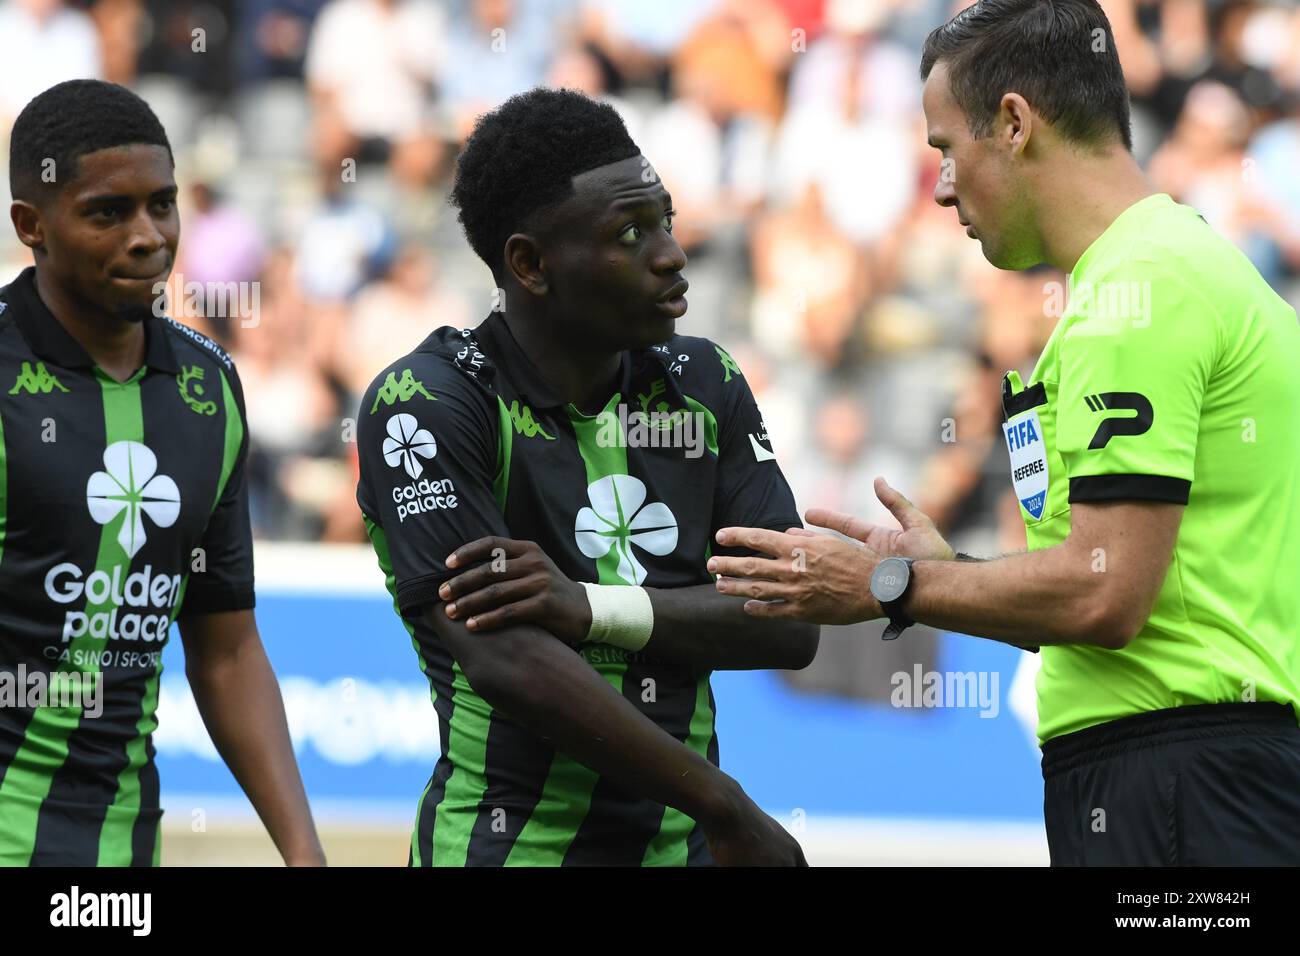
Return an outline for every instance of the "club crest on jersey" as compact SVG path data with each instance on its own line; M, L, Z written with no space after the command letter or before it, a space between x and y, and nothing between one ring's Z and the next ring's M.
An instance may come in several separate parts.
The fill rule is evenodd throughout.
M1036 520L1040 520L1044 514L1048 484L1048 463L1042 427L1037 411L1030 411L1002 425L1009 453L1013 486L1017 497L1025 510Z
M188 367L182 367L181 371L176 378L180 396L190 409L196 413L202 415L210 416L216 414L217 406L215 400L204 399L205 389L203 382L205 371L201 366L192 365Z

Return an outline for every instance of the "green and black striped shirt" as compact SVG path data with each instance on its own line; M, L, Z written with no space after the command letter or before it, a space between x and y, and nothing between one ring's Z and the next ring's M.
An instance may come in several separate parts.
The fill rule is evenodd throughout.
M243 473L247 431L240 385L230 358L210 340L168 318L145 320L146 363L125 383L109 377L62 327L39 298L31 267L0 291L0 649L0 864L149 865L158 861L159 787L152 744L162 649L183 603L187 614L245 609L253 606L252 546ZM54 691L77 684L81 700ZM41 683L46 696L31 693Z
M678 336L655 348L622 354L620 386L597 415L587 415L559 400L512 337L503 317L495 312L474 330L438 329L418 348L383 371L364 395L359 414L359 501L378 559L430 685L443 751L419 803L410 856L413 865L691 865L711 863L702 830L688 816L622 788L555 750L535 733L494 710L474 691L421 612L449 576L443 559L462 544L489 534L535 541L567 576L576 581L671 588L712 583L706 564L715 530L732 524L785 530L800 524L791 492L776 463L753 395L731 356L706 339ZM714 701L707 672L600 644L585 644L580 654L657 726L717 764Z

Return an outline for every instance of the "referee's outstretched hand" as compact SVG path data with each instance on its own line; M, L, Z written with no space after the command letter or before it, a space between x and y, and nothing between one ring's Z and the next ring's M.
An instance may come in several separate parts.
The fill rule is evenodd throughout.
M886 614L865 584L882 558L893 556L950 561L956 556L928 517L880 478L875 487L881 500L899 520L901 529L879 527L846 514L813 508L806 513L807 523L840 532L843 536L816 534L803 528L792 528L783 533L768 529L735 527L720 528L714 535L718 544L729 550L748 549L753 555L715 554L705 563L719 592L744 598L743 611L753 617L799 620L823 624L848 624L880 618Z
M938 532L931 519L901 493L888 484L883 477L877 477L873 485L877 496L899 523L900 528L886 528L845 513L817 508L809 509L804 516L810 525L830 529L862 542L882 557L896 556L924 560L953 560L954 551Z

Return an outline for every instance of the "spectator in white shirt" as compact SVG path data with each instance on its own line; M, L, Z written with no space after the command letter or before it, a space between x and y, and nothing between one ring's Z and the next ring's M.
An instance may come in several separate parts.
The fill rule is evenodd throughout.
M16 116L29 101L48 88L66 80L82 78L102 79L102 58L99 37L89 16L79 11L67 8L61 0L7 0L0 3L0 126L7 132Z

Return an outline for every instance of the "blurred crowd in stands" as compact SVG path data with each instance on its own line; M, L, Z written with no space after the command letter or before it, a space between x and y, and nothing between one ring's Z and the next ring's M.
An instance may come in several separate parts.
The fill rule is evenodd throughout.
M100 77L129 85L152 103L172 138L182 192L182 238L176 270L185 282L259 282L257 321L223 314L178 315L230 347L242 376L252 431L251 473L256 534L271 539L362 541L348 420L372 375L440 325L475 326L491 309L493 282L465 242L446 199L457 150L478 114L537 83L576 88L615 104L674 196L677 234L689 256L690 307L678 330L714 338L731 350L757 394L773 441L802 508L816 504L883 519L870 484L881 473L921 505L961 549L989 553L1024 546L1000 435L999 378L1009 368L1027 374L1056 319L1047 288L1063 278L1044 268L1009 274L992 269L949 211L932 202L940 156L926 145L917 62L925 34L966 4L948 0L44 0L0 1L0 138L29 98L64 78ZM1105 0L1132 93L1136 151L1158 187L1193 207L1236 242L1283 295L1300 302L1300 11L1293 0ZM7 229L0 246L4 282L31 260Z

